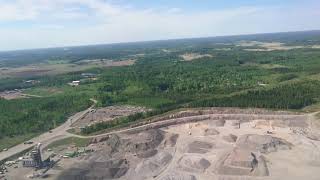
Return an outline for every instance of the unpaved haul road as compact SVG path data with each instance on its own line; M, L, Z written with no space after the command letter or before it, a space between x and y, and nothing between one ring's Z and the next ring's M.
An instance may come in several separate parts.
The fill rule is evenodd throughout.
M96 135L89 136L85 136L73 134L68 133L70 137L71 136L82 138L91 138L104 137L110 135L119 133L123 133L138 132L150 129L159 128L174 125L187 123L194 122L209 120L214 117L222 117L222 116L226 117L230 116L231 117L235 117L235 116L249 119L256 116L258 114L208 114L204 115L199 115L170 119L158 121L135 127L122 129L105 133ZM262 119L271 119L269 118L276 119L303 119L311 117L313 117L313 115L309 114L303 114L299 115L260 115L259 117ZM254 120L260 120L258 119L260 118L256 119ZM228 119L231 120L233 119Z
M68 118L68 120L63 124L49 132L42 134L41 135L29 140L29 141L34 142L33 144L26 144L22 143L11 148L6 151L4 151L0 152L0 162L7 159L28 149L31 148L35 145L34 143L40 143L44 145L43 147L48 145L53 142L58 140L61 139L72 136L72 135L66 132L71 127L72 123L73 123L80 119L86 114L90 111L92 110L96 103L96 100L91 99L94 103L92 106L87 109L76 114Z
M102 134L91 136L83 136L69 133L67 130L71 129L72 124L79 120L93 108L98 101L91 99L95 103L91 107L84 111L78 113L71 117L62 125L52 131L52 133L45 133L41 135L30 140L31 141L37 143L41 143L44 145L41 147L45 147L55 141L69 137L90 138L103 137L111 134L120 133L125 133L135 131L142 131L148 129L156 128L164 126L168 126L177 124L181 124L189 122L193 122L207 120L213 117L222 116L240 116L243 118L248 118L257 116L259 114L212 114L191 116L189 117L176 118L154 122L136 127L124 129ZM28 145L22 144L12 147L8 151L0 152L0 162L12 156L22 152L34 146L34 144ZM291 118L295 119L306 118L314 118L315 112L310 114L296 115L261 115L265 117L263 118L269 119L266 117L276 117L280 119L286 119Z

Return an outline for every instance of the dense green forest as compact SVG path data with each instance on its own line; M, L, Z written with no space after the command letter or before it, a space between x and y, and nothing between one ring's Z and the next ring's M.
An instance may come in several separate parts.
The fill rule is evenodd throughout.
M300 109L314 103L319 102L320 94L320 81L311 81L308 80L286 84L266 90L250 90L245 93L226 97L207 99L202 100L198 101L192 103L192 107L248 107L266 108L283 109Z
M64 95L52 97L44 98L21 99L13 100L4 100L0 99L0 117L1 121L0 126L0 139L6 136L10 136L21 135L29 133L37 133L50 130L51 129L65 121L66 118L73 113L77 112L84 109L88 107L91 103L88 98L83 96L79 94L80 95Z
M131 116L107 123L102 123L85 128L83 133L87 134L107 128L122 126L145 118L183 107L209 107L213 106L230 107L250 107L300 110L308 106L320 104L320 48L310 48L315 45L320 45L320 31L306 33L287 33L247 36L240 36L220 38L208 38L184 40L152 42L110 46L78 47L70 54L60 49L42 50L40 51L49 51L38 56L33 55L37 50L21 52L16 56L12 56L13 52L0 54L0 61L3 67L18 66L24 56L31 60L22 64L31 64L39 61L43 63L47 61L66 59L70 62L76 62L84 59L111 58L118 62L122 59L135 58L136 63L130 66L114 67L100 67L86 70L55 75L36 76L31 78L39 81L36 85L23 83L30 78L18 77L0 78L0 91L26 88L28 93L32 92L36 95L42 89L54 89L60 93L43 93L44 97L12 100L0 100L0 138L10 137L18 135L25 135L36 132L44 132L65 121L68 115L84 109L90 105L90 97L98 100L97 106L107 106L117 104L129 104L150 107L152 111ZM257 51L245 50L249 47L240 46L239 41L283 42L287 46L301 46L293 49L263 51L264 49ZM190 53L206 55L191 61L184 61L181 55ZM96 80L85 79L80 75L89 72L98 75ZM81 85L77 87L71 87L66 84L74 80L81 80ZM255 45L251 49L262 47ZM1 57L7 59L1 62Z

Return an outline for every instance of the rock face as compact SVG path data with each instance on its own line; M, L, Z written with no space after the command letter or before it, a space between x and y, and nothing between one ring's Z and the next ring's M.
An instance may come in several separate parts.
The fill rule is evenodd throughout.
M158 171L168 163L172 160L172 155L164 152L158 153L157 148L159 144L163 141L164 136L164 132L158 129L154 129L137 134L129 136L126 138L122 138L117 135L110 135L106 137L101 138L97 138L90 143L94 143L103 142L103 149L90 156L89 154L81 163L75 163L73 167L64 171L58 179L65 180L74 180L111 179L115 179L119 178L123 176L128 172L129 168L129 162L124 158L123 154L127 154L135 155L139 158L151 158L147 161L143 161L138 167L137 171L141 171L141 173L147 175L156 171Z
M284 150L290 149L292 145L288 142L282 139L268 135L243 135L238 139L236 143L237 147L243 148L246 149L263 153L268 153L277 151L279 149L286 149Z

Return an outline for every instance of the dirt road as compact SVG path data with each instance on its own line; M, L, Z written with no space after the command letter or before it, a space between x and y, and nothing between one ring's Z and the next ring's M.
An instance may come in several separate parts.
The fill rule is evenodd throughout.
M253 119L260 120L258 119L275 120L290 120L288 119L294 120L308 118L313 118L315 113L309 114L304 114L296 115L290 114L276 115L250 114L243 113L237 114L238 113L232 114L213 114L199 115L187 117L169 119L151 123L144 125L136 127L124 129L98 135L90 136L84 136L72 134L66 131L72 128L72 124L73 124L84 116L90 111L91 111L94 106L97 102L95 100L91 99L95 103L92 106L84 111L78 113L69 118L64 124L60 126L55 129L50 133L45 133L41 135L30 140L36 143L41 142L44 148L51 143L60 139L68 137L90 138L103 137L112 134L116 133L137 132L143 131L148 129L159 128L172 125L194 122L207 120L211 120L224 118L229 119L238 119L236 118L245 119ZM0 153L0 161L7 159L7 158L19 153L32 147L35 144L28 145L22 144L17 145L11 148L7 151Z
M118 133L140 132L145 130L159 128L174 125L187 123L194 122L209 120L219 119L222 117L226 119L232 120L236 120L237 118L246 119L257 120L261 119L274 120L291 120L304 119L309 118L314 116L310 114L306 115L268 115L246 114L208 114L206 115L200 115L192 116L188 117L176 118L165 120L154 122L147 124L131 128L123 129L111 132L90 136L84 136L72 134L68 135L73 136L81 138L91 138L102 137L113 134Z

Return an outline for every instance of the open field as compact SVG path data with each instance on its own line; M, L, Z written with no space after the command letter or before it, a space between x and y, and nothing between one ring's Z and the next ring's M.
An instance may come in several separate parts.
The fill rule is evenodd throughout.
M289 46L284 44L286 43L274 42L265 42L251 41L247 42L243 41L245 42L240 42L236 45L242 47L251 47L243 50L248 51L266 52L271 51L285 51L289 50L306 48L313 49L319 49L320 45L301 46ZM254 48L254 47L258 47L259 48Z
M40 134L36 133L36 134L31 133L30 134L22 135L21 136L9 137L2 138L0 141L0 151L1 151L6 148L7 149L12 147L16 145L24 142Z
M259 47L259 49L250 48L246 49L243 50L247 51L285 51L294 49L309 48L314 48L318 46L288 46L283 43L277 42L265 42L251 41L249 42L240 42L236 45L238 46L245 47Z
M184 61L190 61L199 59L204 58L212 58L213 56L209 54L203 54L191 53L187 53L180 56L181 57L182 57Z
M41 87L39 88L31 88L23 90L23 93L36 96L49 96L56 95L62 93L63 93L63 89L51 87Z
M21 67L11 67L3 68L0 72L0 78L10 77L21 78L40 76L51 75L55 75L67 73L74 72L82 71L94 68L109 67L114 67L129 66L134 64L136 60L123 60L119 61L107 60L85 60L75 63L59 63L57 64L45 63L33 65L29 65Z

